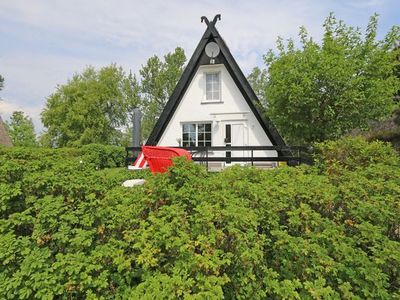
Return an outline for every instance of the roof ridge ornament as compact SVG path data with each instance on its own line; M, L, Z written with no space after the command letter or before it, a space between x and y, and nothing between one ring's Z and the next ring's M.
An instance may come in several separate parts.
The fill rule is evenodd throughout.
M206 16L202 16L201 19L201 23L205 22L208 27L212 26L216 26L215 25L218 20L221 20L221 14L216 14L212 22L210 22Z

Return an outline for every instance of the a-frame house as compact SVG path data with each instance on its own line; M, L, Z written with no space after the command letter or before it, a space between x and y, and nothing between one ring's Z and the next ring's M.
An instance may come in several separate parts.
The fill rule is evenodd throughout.
M286 146L272 122L260 111L260 102L251 87L215 26L216 22L220 19L220 15L216 15L212 22L205 17L200 18L207 24L207 29L203 35L180 79L147 141L146 145L193 147L214 146ZM249 155L248 151L240 151L234 153L228 152L232 157ZM264 155L271 157L279 156L277 151L264 151ZM212 155L221 156L221 152L210 154Z

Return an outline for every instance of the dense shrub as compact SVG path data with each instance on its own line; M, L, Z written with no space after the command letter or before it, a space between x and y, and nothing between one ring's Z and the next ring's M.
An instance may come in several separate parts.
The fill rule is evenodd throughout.
M124 147L110 146L98 144L90 144L83 146L80 148L83 160L95 164L97 167L102 168L119 167L124 166L126 153Z
M398 158L383 144L365 144L371 149L364 152L375 157L369 164L360 149L355 157L353 153L362 141L345 140L320 146L320 150L345 148L347 155L337 155L334 161L340 172L326 172L332 165L331 150L319 156L319 163L312 167L285 168L267 171L250 168L233 167L217 174L208 174L201 166L178 159L168 174L152 176L147 172L131 173L123 169L107 169L96 171L93 164L79 164L80 157L69 160L36 159L19 149L3 152L0 162L0 298L10 299L47 298L187 299L293 299L395 299L399 298L400 260L400 204L400 168ZM120 182L138 176L147 178L146 184L132 189L122 188ZM58 158L59 154L49 151L47 157Z
M44 167L44 165L52 166L67 162L78 162L82 164L100 169L107 168L120 167L124 166L126 153L123 147L105 145L95 144L91 144L80 147L82 148L60 148L56 149L31 147L33 148L21 147L8 148L0 147L0 154L3 159L9 159L17 161L22 159L21 164L38 165Z
M391 144L380 141L367 142L363 137L359 136L357 137L347 137L334 141L328 141L323 143L319 143L315 145L316 154L315 159L320 166L326 170L334 168L337 166L339 168L344 168L350 170L354 170L358 168L368 167L369 165L378 163L388 165L399 165L399 158Z

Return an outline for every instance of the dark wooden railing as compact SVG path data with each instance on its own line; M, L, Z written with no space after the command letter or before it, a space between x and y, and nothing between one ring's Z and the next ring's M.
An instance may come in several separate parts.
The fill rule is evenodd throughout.
M252 166L257 162L286 162L288 165L293 166L303 163L310 164L309 153L308 148L297 146L209 146L205 147L179 147L188 151L192 154L193 161L202 162L206 163L207 167L209 162L250 162ZM249 151L251 155L241 157L235 156L228 157L224 156L209 156L214 151L224 151L228 152L241 151ZM126 159L126 165L130 164L135 161L138 154L141 150L141 147L126 147L127 154ZM254 151L277 151L279 156L254 156ZM174 148L179 148L177 147L171 147Z

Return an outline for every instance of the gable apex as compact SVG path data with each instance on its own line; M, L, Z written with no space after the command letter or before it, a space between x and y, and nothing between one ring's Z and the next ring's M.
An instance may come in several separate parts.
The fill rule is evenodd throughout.
M216 22L222 18L219 14L214 17L213 21L209 21L206 16L201 17L201 22L205 22L207 27L173 92L165 106L148 139L145 145L157 145L161 137L184 95L200 65L209 65L210 58L205 53L205 47L210 42L215 42L218 46L220 50L220 54L216 58L215 64L223 63L238 88L258 121L273 145L280 146L285 146L284 141L269 118L264 115L261 110L261 104L241 70L232 55L224 40L220 35L215 26Z

